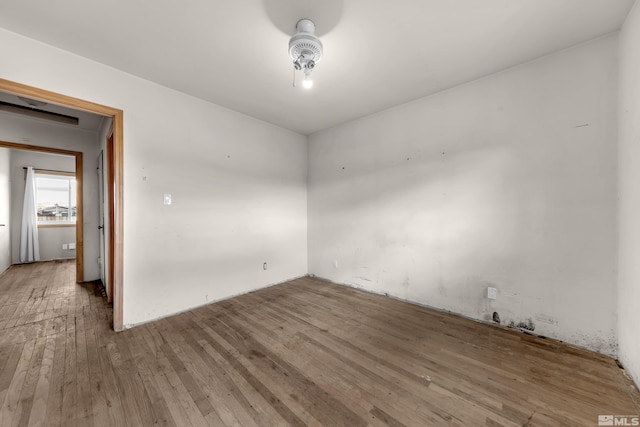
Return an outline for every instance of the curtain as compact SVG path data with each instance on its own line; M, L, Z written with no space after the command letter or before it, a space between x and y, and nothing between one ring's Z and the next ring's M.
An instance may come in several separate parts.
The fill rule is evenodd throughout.
M26 181L23 206L21 234L20 241L20 262L32 262L40 260L38 236L36 196L36 189L35 174L32 167L28 167Z

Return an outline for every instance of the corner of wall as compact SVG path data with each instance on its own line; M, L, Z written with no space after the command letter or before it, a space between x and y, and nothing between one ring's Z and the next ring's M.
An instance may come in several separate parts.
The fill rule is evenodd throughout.
M640 224L637 219L640 215L640 148L637 143L640 138L640 126L637 119L640 114L640 3L636 2L628 15L620 33L619 42L619 57L618 160L619 175L618 190L618 250L619 256L618 275L618 317L619 359L636 384L640 388L640 335L637 330L637 326L640 322L640 267L638 260L640 253Z

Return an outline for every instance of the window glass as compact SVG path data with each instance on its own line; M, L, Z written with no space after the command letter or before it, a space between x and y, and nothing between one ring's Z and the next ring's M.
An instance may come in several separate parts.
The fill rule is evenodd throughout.
M75 223L76 219L76 182L74 176L36 174L36 193L38 224L64 224Z

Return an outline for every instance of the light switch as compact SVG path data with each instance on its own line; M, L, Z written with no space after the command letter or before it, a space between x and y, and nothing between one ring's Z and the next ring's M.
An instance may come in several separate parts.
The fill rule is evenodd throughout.
M172 198L171 194L164 194L164 205L171 205L172 203Z

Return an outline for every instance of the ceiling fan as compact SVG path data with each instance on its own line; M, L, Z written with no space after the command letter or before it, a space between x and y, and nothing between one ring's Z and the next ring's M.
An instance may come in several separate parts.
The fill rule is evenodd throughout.
M306 18L298 21L296 25L296 33L289 39L289 57L293 60L294 70L294 79L293 84L295 88L295 71L302 70L304 74L303 87L309 89L314 85L310 75L316 65L323 58L323 45L319 38L314 35L316 28L314 22Z

